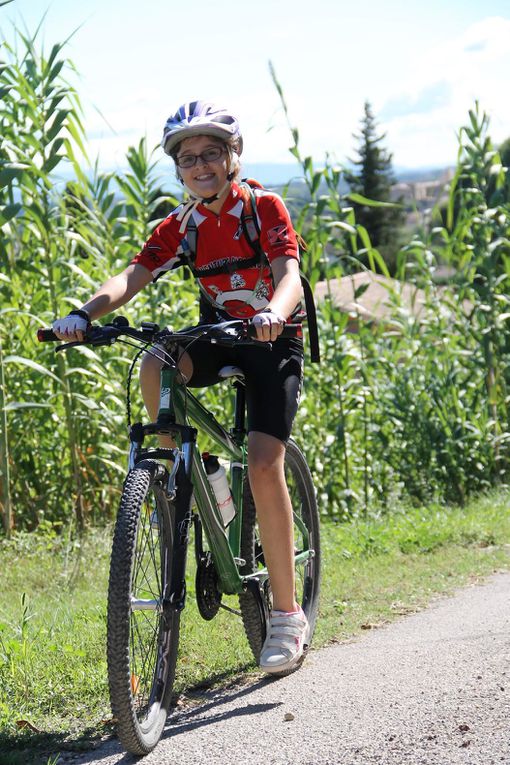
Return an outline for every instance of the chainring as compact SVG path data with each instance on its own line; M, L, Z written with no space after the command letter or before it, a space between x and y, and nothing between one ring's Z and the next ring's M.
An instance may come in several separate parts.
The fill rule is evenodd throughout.
M214 618L218 612L221 604L222 594L219 590L218 585L218 576L209 550L201 555L198 563L196 573L196 598L199 611L203 619L210 620Z

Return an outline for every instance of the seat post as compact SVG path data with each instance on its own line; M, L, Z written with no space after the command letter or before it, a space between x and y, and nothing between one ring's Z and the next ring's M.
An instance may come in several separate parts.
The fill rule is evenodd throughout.
M239 446L243 445L246 434L245 425L245 405L246 401L245 394L244 374L242 369L234 365L228 365L221 368L218 372L219 378L224 380L228 379L232 379L232 384L236 392L235 397L234 426L230 431L234 439Z
M232 384L236 392L235 396L234 427L232 433L237 443L241 444L244 439L246 433L245 428L245 386L243 381L237 380Z

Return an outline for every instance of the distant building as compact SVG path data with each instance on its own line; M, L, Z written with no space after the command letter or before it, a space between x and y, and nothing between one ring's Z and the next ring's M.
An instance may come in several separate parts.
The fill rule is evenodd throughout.
M425 218L426 220L433 208L447 197L447 186L454 176L454 168L448 168L441 171L437 178L432 178L412 180L402 180L392 186L391 197L394 201L401 200L408 210L408 225L415 225Z

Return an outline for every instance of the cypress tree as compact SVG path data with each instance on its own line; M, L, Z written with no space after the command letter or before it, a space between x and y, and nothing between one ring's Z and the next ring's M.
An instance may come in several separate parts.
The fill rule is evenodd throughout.
M506 169L505 183L504 190L504 201L508 203L510 200L510 137L503 141L498 148L501 159L503 165Z
M391 202L391 188L395 181L392 165L392 156L381 144L386 134L377 135L377 124L369 102L364 104L364 115L361 121L360 133L352 135L358 142L357 152L358 158L350 161L354 167L352 170L346 170L344 176L351 193L357 193L371 200L383 202ZM405 219L405 211L400 207L373 207L353 202L357 222L367 229L373 246L380 250L391 272L399 244L399 234Z

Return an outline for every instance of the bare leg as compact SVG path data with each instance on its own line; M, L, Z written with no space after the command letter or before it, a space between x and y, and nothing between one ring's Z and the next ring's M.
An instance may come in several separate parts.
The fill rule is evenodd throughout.
M248 439L248 464L250 484L255 503L263 551L270 577L274 609L288 612L295 611L298 607L295 600L294 551L292 508L284 473L285 445L275 437L259 432L250 432Z
M162 362L153 356L145 354L142 360L140 370L140 382L143 400L151 421L155 421L159 410L160 394L160 375ZM193 366L190 357L186 352L181 354L179 361L179 368L181 372L186 379L190 379L193 372ZM168 436L159 436L160 446L164 448L174 448L176 443Z

